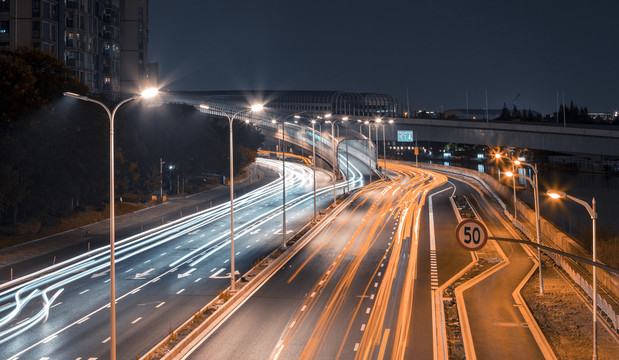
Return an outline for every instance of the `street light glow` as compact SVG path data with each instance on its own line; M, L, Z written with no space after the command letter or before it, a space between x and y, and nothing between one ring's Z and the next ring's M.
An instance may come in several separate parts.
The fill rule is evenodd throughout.
M506 174L505 175L509 177L515 176L514 175L512 172L508 171L504 173Z
M348 121L349 118L347 117L343 117L342 120L344 121Z
M141 96L144 98L149 98L153 97L157 95L159 91L157 88L150 88L143 91L142 90Z
M519 165L522 163L518 160L515 160L514 163L515 165Z
M330 114L325 114L324 116L325 118L329 118L333 115L329 113Z
M501 154L499 153L498 153L494 155L496 157L494 158L500 159L501 158Z
M557 191L553 190L548 190L547 192L548 196L549 196L554 199L562 198L566 197L566 193L564 192Z
M201 104L198 106L202 109L207 110L211 108L207 105Z
M263 104L255 104L251 106L251 111L259 111L263 110L264 107Z

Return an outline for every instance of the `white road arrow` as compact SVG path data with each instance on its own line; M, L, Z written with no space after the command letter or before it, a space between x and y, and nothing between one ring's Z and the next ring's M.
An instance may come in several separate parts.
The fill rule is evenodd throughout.
M180 274L177 275L177 278L181 278L189 276L190 274L196 270L196 268L193 268L188 271L184 273Z
M101 276L105 275L105 274L110 272L109 268L108 270L104 271L100 273L93 273L91 277L92 278L100 277Z
M142 273L137 273L135 277L132 279L144 279L144 277L154 270L155 270L155 268L151 268L146 271Z

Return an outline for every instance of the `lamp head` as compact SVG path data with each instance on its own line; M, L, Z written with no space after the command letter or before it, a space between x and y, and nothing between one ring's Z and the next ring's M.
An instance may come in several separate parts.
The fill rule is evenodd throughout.
M514 163L515 165L519 165L522 163L518 160L515 160Z
M159 91L157 88L149 88L143 91L142 90L141 96L144 98L149 98L153 97L157 95Z
M276 124L277 122L277 120L276 119L272 119L271 122L271 123Z
M82 100L86 100L88 98L85 96L81 95L71 92L63 92L64 97L65 96L74 98Z
M377 123L381 123L382 121L382 119L380 118L376 118L375 121Z
M259 111L263 110L264 107L263 104L255 104L251 106L250 110L253 111Z
M294 115L294 118L299 119L302 117L299 115Z
M388 123L391 124L395 123L394 122L393 118L392 120L391 118Z
M500 159L501 158L501 154L499 153L498 153L494 155L495 158Z
M509 177L515 176L514 175L511 171L507 171L506 173L505 171L505 175Z
M333 115L329 113L330 114L325 114L324 116L325 118L329 118Z
M211 108L207 105L201 104L198 106L202 109L207 110Z
M566 194L567 193L554 190L548 190L547 192L548 196L549 196L554 199L557 199L566 197Z
M347 117L343 117L342 120L344 121L348 121L349 118Z

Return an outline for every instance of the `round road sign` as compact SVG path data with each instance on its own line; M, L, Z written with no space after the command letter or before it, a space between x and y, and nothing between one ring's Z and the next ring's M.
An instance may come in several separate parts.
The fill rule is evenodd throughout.
M459 244L465 249L471 251L477 251L484 247L488 239L488 233L483 223L475 219L465 219L460 222L456 228L456 238Z

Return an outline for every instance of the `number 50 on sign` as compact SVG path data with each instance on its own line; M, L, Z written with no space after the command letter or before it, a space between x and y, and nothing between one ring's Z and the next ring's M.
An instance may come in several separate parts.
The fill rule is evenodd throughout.
M459 244L465 249L471 251L477 251L484 247L488 239L488 233L484 224L477 220L473 219L466 219L461 221L456 228L456 238Z

